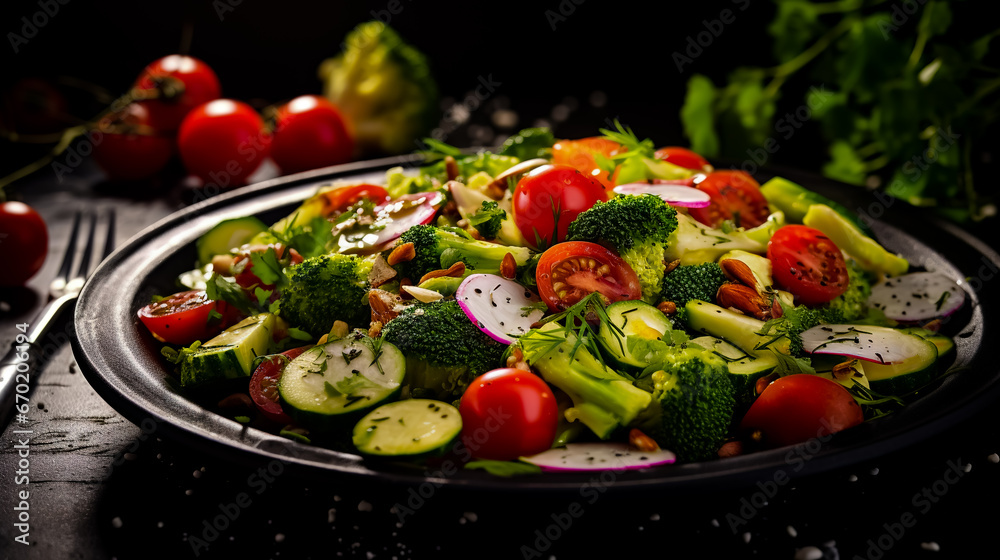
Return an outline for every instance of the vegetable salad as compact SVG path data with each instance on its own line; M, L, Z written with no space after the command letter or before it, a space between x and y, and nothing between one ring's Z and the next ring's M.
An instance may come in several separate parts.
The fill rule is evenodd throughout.
M285 218L269 225L252 216L221 222L197 241L197 268L179 276L183 289L137 311L186 389L238 421L310 444L405 462L454 453L467 466L504 474L608 467L645 468L668 463L713 460L822 437L892 413L947 372L955 343L940 331L943 318L963 307L965 293L951 278L933 271L911 271L907 260L881 246L861 219L835 202L778 176L762 185L745 171L715 168L703 157L683 147L661 147L615 122L615 129L587 139L556 139L548 129L527 129L511 137L498 150L469 153L430 139L422 167L389 169L382 184L325 184Z

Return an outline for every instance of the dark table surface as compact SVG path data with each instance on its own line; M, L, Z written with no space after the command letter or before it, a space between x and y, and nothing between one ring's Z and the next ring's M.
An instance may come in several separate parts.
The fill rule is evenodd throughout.
M0 558L177 558L212 557L279 558L572 558L637 557L641 554L683 558L970 558L996 554L997 498L1000 487L1000 411L992 405L950 429L887 455L777 486L765 480L733 489L704 490L694 495L671 495L655 490L620 494L611 484L606 491L554 496L425 488L422 499L416 489L336 479L306 479L284 472L257 472L257 468L214 458L135 426L102 400L76 367L68 339L72 332L69 312L65 314L50 341L51 357L42 370L32 372L31 410L26 423L8 426L0 439ZM72 215L78 208L117 209L117 243L184 205L183 197L166 188L118 189L99 184L100 173L87 163L59 183L43 173L19 189L50 225L50 257L26 290L4 292L0 306L0 346L6 348L15 335L14 324L31 320L44 302L47 287L65 247ZM24 466L15 430L31 430L26 483L17 472ZM14 540L26 527L29 546ZM27 511L17 494L29 491Z

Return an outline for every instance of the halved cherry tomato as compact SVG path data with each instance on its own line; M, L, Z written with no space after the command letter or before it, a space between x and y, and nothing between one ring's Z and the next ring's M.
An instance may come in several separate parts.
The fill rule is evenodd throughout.
M496 460L514 460L521 456L533 455L550 448L555 438L558 425L559 413L557 402L550 388L541 378L530 372L511 368L489 371L473 380L463 395L459 407L463 424L461 437L465 446L475 457Z
M575 140L560 140L552 146L552 164L568 165L599 181L607 188L611 188L616 184L617 170L609 177L608 172L600 168L597 162L597 155L609 158L625 151L623 147L617 143L602 137L591 137Z
M658 149L654 154L654 158L688 169L696 170L704 172L709 172L713 171L713 167L704 157L689 149L681 147L671 146Z
M292 420L282 409L279 403L279 394L277 386L284 368L289 363L311 346L305 346L286 351L266 358L256 367L249 384L249 394L258 409L265 417L279 424L290 424Z
M606 302L641 299L641 289L637 275L632 268L613 251L596 243L584 242L566 242L555 245L544 252L536 268L536 280L540 297L554 313L564 310L593 292L601 292Z
M514 221L529 245L539 250L565 240L569 224L582 212L588 210L598 201L607 201L608 195L604 186L598 181L567 165L547 165L532 170L518 182L513 195L512 205Z
M188 345L197 340L206 340L219 332L238 315L238 311L221 301L209 300L204 290L191 290L172 295L155 303L148 304L138 311L138 317L154 336L163 341L178 345ZM212 311L222 314L222 318L213 318Z
M795 374L779 378L768 385L755 400L741 422L741 430L748 433L758 429L762 432L764 445L773 448L805 442L813 438L824 438L833 433L858 425L864 421L862 410L850 393L839 383L811 374Z
M835 243L819 230L801 225L786 225L775 232L768 244L767 255L771 262L773 278L778 285L792 293L799 303L810 305L826 303L844 293L848 287L849 279L846 263L842 253Z
M716 228L727 220L733 221L737 227L753 228L765 223L770 213L767 201L761 192L759 184L752 176L742 170L725 170L709 173L694 186L710 195L711 201L708 207L691 209L690 215L699 222Z

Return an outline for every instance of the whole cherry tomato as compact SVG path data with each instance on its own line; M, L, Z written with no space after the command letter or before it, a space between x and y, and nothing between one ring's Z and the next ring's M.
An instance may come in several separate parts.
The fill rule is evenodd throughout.
M7 201L0 204L0 262L5 263L0 269L0 286L20 286L37 273L43 265L48 252L48 232L45 222L35 210L22 202Z
M696 170L704 172L710 172L714 169L704 157L689 149L681 147L671 146L658 149L654 154L654 158L688 169Z
M333 103L323 97L315 95L303 95L277 108L271 156L284 173L291 173L333 165L350 161L353 155L354 145L345 125L344 119L339 110Z
M529 245L536 249L543 249L565 240L569 224L582 212L588 210L597 202L607 200L608 194L603 185L595 179L568 165L547 165L532 170L518 182L513 195L512 205L514 221Z
M803 225L786 225L777 230L768 243L767 255L772 264L773 278L778 285L792 293L799 303L810 305L826 303L844 293L849 285L849 275L843 254L833 241L820 231Z
M607 302L641 299L641 289L637 275L631 267L613 251L596 243L574 241L557 244L545 251L536 266L536 279L539 296L554 313L566 309L593 292L600 292Z
M779 378L768 385L755 400L741 422L741 430L748 433L759 429L766 447L778 447L805 442L813 438L821 438L862 423L864 419L862 410L850 393L839 383L811 374L795 374Z
M178 133L178 145L181 157L188 172L211 184L221 187L244 184L248 176L252 174L270 153L271 137L265 129L263 121L255 110L243 102L227 99L218 99L197 107L186 116Z
M193 57L180 55L170 55L150 63L140 74L133 86L137 93L149 95L151 92L158 97L149 101L150 117L150 124L155 130L166 132L177 130L186 115L197 106L220 97L221 91L219 81L215 73L207 64Z
M159 171L168 163L173 152L173 139L165 134L159 133L152 127L148 102L134 102L119 112L111 115L99 122L98 129L101 133L100 140L94 142L93 157L98 164L112 180L135 180L150 177Z
M550 388L541 378L530 372L511 368L489 371L473 380L462 396L459 408L463 424L461 436L464 445L475 457L496 460L514 460L521 456L533 455L551 447L556 435L559 414L557 402Z

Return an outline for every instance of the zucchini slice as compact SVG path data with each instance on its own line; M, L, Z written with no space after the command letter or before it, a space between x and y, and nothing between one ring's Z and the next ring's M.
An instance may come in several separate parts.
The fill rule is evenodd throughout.
M248 377L253 373L253 363L258 357L269 353L275 324L275 316L269 313L264 313L247 318L226 330L202 345L185 357L180 366L180 378L182 386L201 385L215 380Z
M758 356L754 356L723 340L708 336L703 336L691 340L691 344L696 344L720 356L727 364L737 400L741 403L748 404L754 400L757 380L772 373L778 365L778 358L771 353L763 353Z
M462 423L459 410L445 402L427 399L409 399L383 405L370 412L355 425L352 440L359 452L368 455L396 457L413 457L446 452L451 444L461 431Z
M292 417L309 427L321 431L354 423L365 411L398 397L405 373L405 359L397 347L388 342L382 342L377 357L373 350L372 339L349 336L307 350L286 366L278 385L283 406Z
M268 229L264 223L255 217L249 216L225 220L219 223L199 238L196 243L199 263L202 267L211 262L214 256L222 254L229 254L233 248L237 248L250 240L256 235Z
M630 370L640 370L648 365L641 357L632 355L628 349L627 338L632 337L660 340L671 328L670 320L658 308L639 300L629 300L612 303L606 309L610 322L622 332L616 332L604 322L601 323L598 334L598 339L607 356L618 366Z
M873 392L885 395L901 395L922 387L932 381L937 374L938 348L932 341L922 338L916 335L912 335L923 343L920 349L916 354L900 363L894 364L882 364L871 362L864 362L864 371Z

